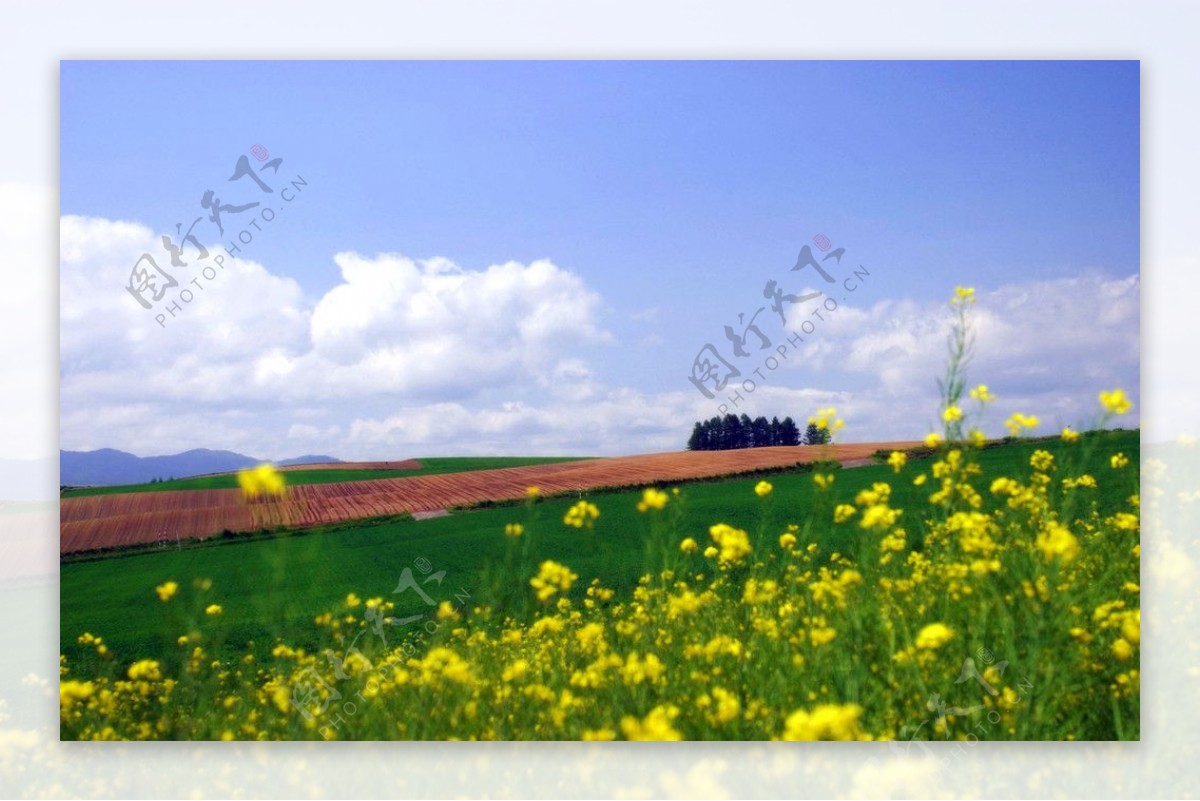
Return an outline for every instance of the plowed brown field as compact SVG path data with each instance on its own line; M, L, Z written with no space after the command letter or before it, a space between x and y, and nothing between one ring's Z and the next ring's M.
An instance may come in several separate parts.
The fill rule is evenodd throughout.
M676 452L598 459L457 473L289 487L287 499L247 504L238 489L170 491L75 497L61 499L60 552L67 553L194 537L204 538L227 530L237 532L279 525L301 527L404 512L430 511L491 500L521 499L529 486L538 486L544 494L623 486L635 486L711 477L793 465L823 459L860 464L878 449L906 449L921 443L867 443L813 447L777 447L722 451Z

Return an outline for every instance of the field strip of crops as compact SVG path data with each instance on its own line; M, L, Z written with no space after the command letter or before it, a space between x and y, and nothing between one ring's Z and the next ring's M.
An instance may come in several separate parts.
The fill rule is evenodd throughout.
M345 462L310 463L277 467L276 469L282 472L290 472L314 470L420 470L423 466L422 461L415 459L397 461Z
M579 492L602 487L634 486L706 478L824 460L860 463L878 449L901 449L917 446L916 442L866 443L812 447L774 447L724 451L675 452L564 462L468 472L293 486L285 500L246 502L238 489L172 491L74 497L61 500L60 553L68 553L190 538L204 538L224 531L241 532L282 525L305 527L369 517L437 510L483 502L523 498L528 487L537 486L545 494Z

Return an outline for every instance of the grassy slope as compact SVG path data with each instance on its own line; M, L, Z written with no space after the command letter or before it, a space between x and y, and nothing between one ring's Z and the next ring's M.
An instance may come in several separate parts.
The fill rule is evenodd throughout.
M602 512L593 532L565 528L560 519L574 499L549 500L534 507L536 518L530 521L525 507L485 509L432 520L349 524L303 535L245 538L185 548L62 564L61 576L61 650L81 666L95 659L93 650L79 647L74 640L84 631L103 636L120 661L149 656L168 659L182 650L173 641L183 632L189 604L220 603L225 609L222 627L232 627L227 645L237 653L252 639L261 653L278 637L298 646L316 642L311 617L334 606L353 591L363 598L379 596L402 603L414 595L392 596L401 572L422 557L447 576L432 594L436 600L451 600L455 593L477 595L483 565L503 554L505 522L524 522L537 541L537 555L563 562L580 575L576 594L596 575L609 586L627 590L641 572L646 521L634 508L641 493L627 492L592 497ZM756 478L688 485L681 533L707 545L707 526L719 521L744 528L755 538L764 506L771 508L765 535L771 543L788 522L801 522L812 513L813 485L810 473L772 475L775 489L765 505L752 493ZM1030 453L1040 446L1066 459L1091 442L1097 447L1086 469L1100 476L1109 470L1109 455L1122 450L1135 464L1139 454L1139 431L1111 433L1068 446L1057 441L1019 444L985 450L978 456L988 477L1026 472ZM834 488L835 502L851 502L857 491L878 480L893 484L893 507L917 509L932 487L912 487L911 478L929 465L923 461L911 462L899 478L885 465L839 471ZM1115 509L1137 488L1101 481L1100 509ZM854 526L814 532L823 548L850 548ZM156 600L153 587L172 578L183 586L177 601L165 606ZM200 600L188 582L201 577L213 579L213 588ZM398 615L424 611L418 607L397 609ZM529 576L513 576L513 581L526 583ZM1075 466L1067 474L1085 472ZM824 509L819 519L831 519Z
M344 469L292 470L285 473L287 484L292 485L315 484L452 473L572 461L589 457L437 457L420 459L423 467L418 469ZM177 490L234 488L237 484L234 473L172 480L151 484L92 487L68 490L63 493L63 497Z

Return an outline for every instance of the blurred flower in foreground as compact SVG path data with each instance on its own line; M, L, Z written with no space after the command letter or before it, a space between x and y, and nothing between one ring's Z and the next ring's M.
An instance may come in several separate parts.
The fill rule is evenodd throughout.
M265 463L253 468L237 472L237 482L246 497L252 499L260 495L279 496L283 494L285 489L285 482L282 474L273 465Z
M983 403L994 401L996 396L990 392L988 386L984 384L981 384L970 391L970 397Z
M599 516L599 510L595 504L581 500L567 511L563 520L564 524L578 528L592 528L594 522Z
M1124 414L1131 410L1133 405L1127 396L1124 390L1119 388L1111 391L1101 391L1099 394L1099 399L1105 410L1113 414L1120 415Z
M1018 436L1023 428L1028 429L1036 428L1039 424L1039 420L1036 416L1026 415L1019 413L1015 413L1006 421L1005 425L1012 436Z
M837 413L834 407L820 409L815 415L808 418L809 424L814 425L819 429L829 431L831 435L836 433L845 425L844 421L836 417Z
M651 509L661 510L665 507L669 500L669 496L666 492L653 488L645 488L642 500L638 502L637 507L638 511L643 513Z

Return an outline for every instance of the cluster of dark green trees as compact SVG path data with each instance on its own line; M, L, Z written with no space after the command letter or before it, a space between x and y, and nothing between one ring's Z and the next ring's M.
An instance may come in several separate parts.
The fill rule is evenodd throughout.
M790 416L780 421L777 416L768 421L763 415L752 420L745 414L739 415L728 414L723 417L717 416L703 422L696 422L687 444L687 450L720 450L756 447L810 445L827 443L830 439L829 430L819 428L814 424L809 424L803 434Z

